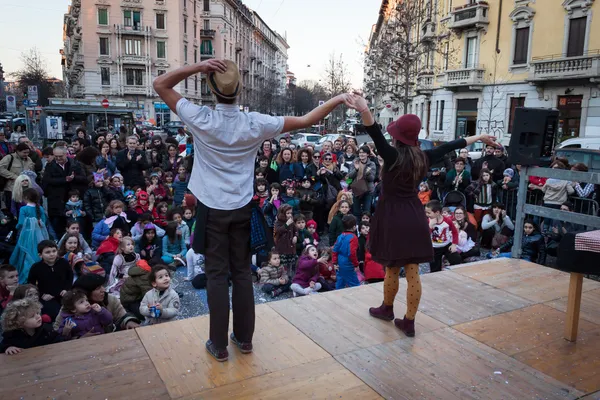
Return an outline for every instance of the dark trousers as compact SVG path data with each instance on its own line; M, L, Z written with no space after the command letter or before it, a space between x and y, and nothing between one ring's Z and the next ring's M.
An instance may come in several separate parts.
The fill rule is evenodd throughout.
M359 197L355 196L354 195L353 200L352 211L359 222L363 212L371 212L372 202L373 197L372 193L368 192Z
M145 317L139 312L141 301L134 301L136 302L128 303L122 303L123 307L128 311L136 316L140 321L144 321Z
M438 248L434 247L434 259L430 266L430 273L436 272L440 272L442 268L442 259L444 255L451 265L457 265L462 263L461 255L457 252L454 253L450 252L451 243L449 245L442 247Z
M48 218L50 218L50 222L53 228L55 233L58 237L59 239L65 233L66 227L66 221L67 221L66 217L67 216L53 215Z
M207 278L207 297L210 315L210 339L219 350L226 348L228 341L229 315L229 276L231 275L232 287L233 331L238 341L251 343L255 326L255 308L251 269L250 235L251 217L251 203L237 210L225 210L207 209L205 232L205 270Z
M40 300L40 302L42 305L42 314L44 314L48 315L51 319L53 321L55 320L59 313L61 308L61 299L59 298L54 298L48 301Z
M286 284L282 285L275 285L266 283L262 286L261 290L265 293L270 294L275 290L279 289L282 293L289 291L291 286L291 282L287 282Z
M480 247L476 245L470 250L466 252L460 253L460 255L463 260L467 258L474 257L479 257L481 256L481 252Z

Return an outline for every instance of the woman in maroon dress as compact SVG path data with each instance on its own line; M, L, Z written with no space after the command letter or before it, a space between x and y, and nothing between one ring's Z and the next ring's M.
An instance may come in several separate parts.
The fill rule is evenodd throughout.
M372 221L370 237L370 248L373 259L387 267L384 282L384 300L380 307L370 308L369 312L374 317L390 321L394 319L393 303L399 287L399 269L404 266L407 280L407 312L403 319L395 319L394 324L408 336L415 336L414 320L421 297L421 287L418 264L433 261L433 251L428 221L425 214L424 208L417 195L417 187L426 175L430 165L439 161L444 155L453 150L463 148L479 140L495 146L495 138L487 135L474 136L453 141L427 151L420 151L418 137L421 127L421 120L415 115L407 114L388 125L387 130L394 140L394 147L387 142L369 110L365 99L355 94L347 98L346 105L359 111L367 131L384 161L382 173L382 190L377 206L377 211Z

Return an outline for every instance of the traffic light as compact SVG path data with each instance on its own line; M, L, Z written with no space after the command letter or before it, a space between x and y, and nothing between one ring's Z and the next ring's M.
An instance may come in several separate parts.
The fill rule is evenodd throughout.
M23 93L23 98L26 99L27 99L28 95L28 93L29 92L25 91Z

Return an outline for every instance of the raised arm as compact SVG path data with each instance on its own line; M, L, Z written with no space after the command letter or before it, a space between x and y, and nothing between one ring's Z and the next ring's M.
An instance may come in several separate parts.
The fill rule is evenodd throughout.
M317 107L305 115L300 117L288 116L284 117L284 124L282 133L288 132L309 127L317 123L324 118L339 105L345 102L347 94L343 94L335 97L326 102L322 105Z

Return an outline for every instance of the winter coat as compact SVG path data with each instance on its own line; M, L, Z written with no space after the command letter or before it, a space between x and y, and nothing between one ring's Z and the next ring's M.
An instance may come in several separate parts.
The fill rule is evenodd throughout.
M60 293L64 290L70 290L73 282L73 270L67 261L63 258L58 258L52 267L47 265L43 260L32 265L28 277L27 283L37 286L40 296L44 294L52 295L56 300L60 300Z
M113 227L118 227L122 229L124 236L129 232L129 224L124 216L120 216L110 225L106 222L107 218L103 219L96 224L92 233L92 247L98 248L102 242L108 238L110 231Z
M300 257L295 275L292 282L294 284L299 284L302 288L306 288L310 286L310 282L317 282L320 275L318 263L317 259L313 259L307 255L305 255Z
M288 226L285 221L276 220L274 228L275 248L279 254L286 255L296 255L296 248L292 240L296 235L297 231L296 227L294 223Z
M106 159L102 156L101 155L96 157L95 164L96 162L97 169L106 169L108 177L109 176L111 176L115 174L116 170L116 158L109 154Z
M299 204L300 213L310 213L314 211L315 206L317 206L320 202L319 196L317 192L311 188L306 189L301 187L298 191L298 195L300 199L300 206ZM307 197L307 199L304 198Z
M526 258L535 263L543 264L545 260L545 242L544 237L537 231L530 235L523 235L521 243L521 258ZM497 250L501 253L511 251L514 241L514 235L503 245Z
M313 179L316 178L317 168L315 164L311 162L305 166L301 163L303 162L299 162L297 163L300 169L302 178L303 177L308 177Z
M544 193L544 203L557 205L561 205L567 201L569 195L572 195L575 191L570 181L559 180L557 179L549 178L546 182L542 188L542 190Z
M359 266L359 263L357 255L359 244L358 239L354 233L350 232L343 232L338 238L333 247L333 251L332 262L340 266L340 268L352 269Z
M136 186L145 187L145 180L143 174L145 170L149 169L149 165L143 151L135 150L135 151L130 160L128 157L128 150L124 149L117 153L116 160L117 167L123 176L125 186L131 187ZM137 156L141 156L140 161L136 160Z
M290 205L292 208L293 215L297 215L300 211L300 199L297 197L291 197L284 194L284 195L281 196L283 202L286 204Z
M364 167L362 179L366 181L369 193L373 192L375 187L374 183L376 176L375 174L376 170L375 164L371 161L369 159ZM352 163L349 170L347 177L348 178L353 180L357 180L359 170L355 168L354 163Z
M65 216L65 205L68 199L68 192L73 189L77 189L81 187L87 187L88 183L87 179L83 170L78 162L69 158L65 164L64 168L57 164L55 160L47 164L42 181L43 186L47 199L47 204L48 214L50 217L57 216ZM73 173L75 177L69 182L65 179Z
M144 230L140 223L135 223L137 224L134 224L130 231L132 238L136 243L142 239L143 233ZM156 237L160 238L164 237L166 231L155 224L154 223L156 233Z
M143 269L137 265L135 265L129 269L128 273L129 277L125 280L120 290L120 300L122 304L140 302L148 291L152 289L152 286L148 279L150 272Z
M99 222L104 218L107 206L110 201L110 194L106 188L91 187L84 193L83 202L84 212L91 218L93 222Z
M266 265L260 269L260 277L259 284L270 284L276 286L280 285L279 279L283 277L287 282L289 279L285 270L284 266L276 267L270 265Z
M264 203L262 209L263 214L265 218L267 225L268 226L272 228L274 225L277 218L278 208L270 201L270 197L264 201ZM280 201L280 205L284 203L283 201Z
M61 313L62 321L58 330L58 332L62 335L67 318L71 318L76 325L72 329L70 333L70 338L79 338L90 332L97 333L102 333L105 331L105 327L111 325L113 319L112 315L106 308L102 307L100 312L97 312L91 309L88 313L81 315L77 315L63 310Z
M188 181L181 181L178 176L176 176L173 183L172 188L173 186L173 203L178 206L183 202L183 200L184 196L187 191L188 187Z
M36 328L33 336L31 336L22 329L7 331L3 332L3 339L0 345L0 353L4 353L10 347L17 347L23 349L27 349L35 347L47 345L63 341L63 339L57 332L53 330L52 325L48 323L44 323L38 328Z
M179 313L180 303L179 295L171 288L169 288L161 295L158 289L154 288L145 294L141 302L139 311L141 315L145 316L148 323L150 325L161 323L176 318ZM160 317L156 318L150 312L150 306L160 303L162 307L162 311Z
M65 213L67 217L77 219L83 217L82 211L84 211L83 208L83 204L82 200L79 200L75 202L68 200L65 206Z
M502 160L493 155L485 156L475 161L471 169L471 175L473 180L478 180L480 177L480 172L486 162L489 170L493 171L492 176L492 181L497 181L502 179L505 166Z
M185 260L187 249L183 236L177 236L173 244L167 235L162 237L162 251L164 256L176 257L178 256Z
M297 238L296 248L297 254L300 255L306 246L310 245L314 245L314 238L306 228L305 229L299 230L297 232ZM305 242L308 241L308 243Z
M462 170L462 181L457 185L454 184L454 180L455 180L457 176L457 172L454 168L446 173L445 186L446 191L450 191L457 190L465 194L466 189L471 183L471 174L466 170Z
M279 183L283 182L286 180L293 180L295 181L300 180L303 176L303 171L301 167L296 163L284 163L278 167L279 177Z
M483 184L478 181L473 181L466 189L466 195L472 197L476 205L485 206L490 206L496 201L497 195L496 196L497 187L495 183L490 181L489 185L491 185L491 197L487 198L487 190L484 190L485 183Z
M329 245L334 246L338 238L343 232L343 226L342 222L343 214L339 211L334 217L331 222L329 229Z
M31 158L28 157L24 160L17 155L15 152L5 157L0 160L0 175L6 179L6 183L3 189L5 191L12 191L14 184L15 180L23 171L30 170L34 170L35 165ZM11 167L9 172L8 168L9 165Z

